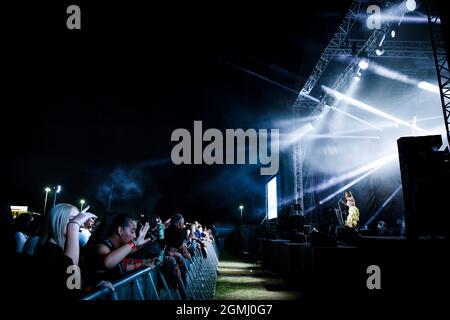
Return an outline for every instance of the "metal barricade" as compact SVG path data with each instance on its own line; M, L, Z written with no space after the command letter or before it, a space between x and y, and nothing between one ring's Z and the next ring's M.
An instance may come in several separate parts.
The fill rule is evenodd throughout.
M158 266L156 269L146 268L137 271L113 283L114 291L108 288L100 288L88 294L81 298L83 300L180 300L184 299L189 300L210 300L214 299L217 276L218 262L217 248L214 242L205 242L204 250L206 251L206 258L204 258L201 249L196 247L191 260L184 259L184 264L186 268L186 276L184 281L181 276L178 276L178 289L170 288L162 271Z

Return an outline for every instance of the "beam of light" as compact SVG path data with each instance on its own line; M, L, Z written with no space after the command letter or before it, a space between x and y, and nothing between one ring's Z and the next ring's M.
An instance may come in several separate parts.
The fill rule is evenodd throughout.
M415 13L420 17L415 17L419 19L421 19L427 23L428 23L428 16L425 14L421 12L417 11ZM440 17L436 17L438 18L433 22L436 24L441 24L441 20Z
M320 101L320 100L308 94L301 92L300 91L300 95L309 99L315 102L319 103Z
M339 99L343 99L349 103L349 104L371 113L392 121L396 123L401 124L410 128L414 128L418 131L422 132L426 134L430 134L430 132L424 129L420 128L398 118L384 112L371 106L360 101L345 95L339 92L328 87L322 85L322 89L327 93Z
M397 158L397 154L396 153L389 155L376 160L368 164L363 165L358 168L351 170L337 177L328 180L305 191L308 193L313 192L320 192L339 184L345 181L360 175L371 170L387 163L392 160Z
M337 196L337 195L342 193L370 175L381 168L393 159L395 158L393 156L391 160L387 160L382 164L367 172L361 176L347 184L335 192L331 194L325 198L319 201L319 204L322 205Z
M425 81L422 81L418 83L417 86L422 89L435 93L439 94L440 92L439 87L430 83L429 83Z
M417 122L417 118L415 115L413 118L412 125L415 126L416 126ZM416 128L412 129L412 134L410 135L415 136L416 134L416 130L414 129Z
M427 121L432 120L441 119L444 117L441 115L439 116L434 116L421 118L417 119L417 122Z
M318 119L318 116L310 116L308 117L304 117L293 119L289 119L277 120L272 123L273 127L278 128L292 128L292 126L298 127L297 126L303 125L306 123L314 121Z
M310 139L370 139L377 140L381 138L378 136L364 136L350 135L346 135L326 134L311 134L313 135L309 135L305 138Z
M384 202L377 210L368 220L364 225L364 228L367 228L377 217L386 207L393 199L402 188L402 185L399 185Z
M385 33L382 37L382 38L379 43L379 47L381 47L383 44L385 40L386 35Z
M384 130L383 129L372 124L362 119L344 111L335 107L331 107L331 109L335 111L343 114L351 118L367 125L371 127L380 131Z
M415 15L408 14L410 15L396 14L397 15L379 14L378 17L383 21L387 21L391 22L391 24L400 23L415 24L428 24L428 19L426 15L417 11L413 14ZM367 19L367 15L363 14L360 14L359 17L364 20ZM440 19L436 22L440 24Z
M304 211L304 215L308 214L317 208L317 206L313 206L309 208L305 210Z
M342 136L351 135L357 133L369 131L373 131L375 129L369 128L358 128L356 129L347 130L341 131L333 131L333 134L337 136Z
M288 135L287 134L288 138L284 141L283 142L283 147L288 146L296 142L297 142L314 129L313 125L310 123L309 123L305 125L296 130Z
M253 76L282 88L293 93L298 94L298 91L288 87L280 83L274 81L268 78L248 69L239 66L219 57L216 57L218 60L224 63L244 72Z
M377 63L373 62L372 64L371 62L370 70L374 73L382 77L394 80L412 85L416 86L418 82L418 81L412 79L406 75L385 67Z
M343 110L347 108L347 102L336 99L338 100L334 102L332 106L325 105L325 108L335 111L344 115L352 119L362 123L372 128L382 131L382 129L364 120L349 113ZM349 87L345 92L345 95L350 96L354 96L355 93L358 88L358 81L352 81ZM338 118L332 123L337 124L341 124L342 119Z
M424 90L438 94L440 93L438 86L425 81L420 81L416 79L411 78L406 75L391 69L385 67L372 61L370 65L370 70L374 73L382 77L412 85Z

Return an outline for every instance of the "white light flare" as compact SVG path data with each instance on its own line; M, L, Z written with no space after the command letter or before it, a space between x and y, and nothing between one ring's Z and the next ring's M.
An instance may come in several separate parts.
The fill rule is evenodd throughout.
M342 99L349 103L349 104L371 113L392 121L395 123L401 124L410 128L416 129L416 130L426 134L430 134L430 132L426 130L419 127L415 126L408 122L400 119L371 106L353 98L345 95L341 93L326 86L322 86L322 88L326 93L331 95L338 99Z

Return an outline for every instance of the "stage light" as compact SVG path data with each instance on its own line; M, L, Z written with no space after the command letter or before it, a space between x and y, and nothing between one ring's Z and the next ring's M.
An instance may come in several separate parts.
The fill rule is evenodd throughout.
M355 120L365 124L371 127L380 131L383 129L370 123L362 119L344 111L335 107L331 107L331 109L335 111L343 114Z
M380 56L384 54L385 52L385 50L384 49L380 47L381 48L377 48L375 52L377 56Z
M287 141L287 145L289 145L298 141L307 134L313 130L314 130L314 128L311 123L308 123L300 128L295 130L290 136L289 140Z
M410 128L412 128L426 134L430 134L429 131L413 125L408 122L402 120L398 118L384 112L367 104L345 95L339 92L328 87L322 85L322 88L326 93L331 95L338 99L342 99L352 105L366 111L384 118L392 121L395 123L401 124Z
M439 94L439 87L428 82L424 81L419 81L416 79L411 78L404 74L398 72L394 70L389 69L372 61L371 66L371 71L380 76L394 80L413 85L425 90L435 93Z
M419 88L432 92L440 94L439 93L439 87L430 83L423 81L422 81L417 84L417 85Z
M395 30L392 30L391 33L391 37L394 38L395 38L396 34Z
M319 201L319 204L322 205L327 202L331 200L335 197L351 187L371 174L380 168L382 167L380 166L376 168L375 168L364 174L358 178L349 183L335 192L331 194L325 198Z
M367 221L364 226L366 228L370 225L375 218L380 214L393 199L396 195L402 188L402 185L399 185L391 194L380 207Z
M358 65L361 70L366 70L369 66L369 62L367 58L362 58L359 62L359 64Z
M311 188L306 191L307 193L312 192L320 192L339 184L345 181L365 173L381 165L383 165L396 158L398 154L394 153L393 154L383 157L372 162L361 166L357 168L350 170L343 174L337 177L328 180L318 185Z
M357 74L354 78L355 81L359 82L361 79Z
M406 75L385 67L375 62L371 62L371 71L376 74L385 78L391 79L397 81L413 85L416 85L416 81L412 79Z
M319 201L319 204L322 205L327 202L331 200L338 195L351 188L351 187L370 175L374 172L378 170L389 162L396 158L398 156L396 155L389 158L387 158L383 163L354 180L347 184L346 185L335 192L331 194L325 198Z
M410 10L410 12L415 10L416 8L416 4L415 0L407 0L406 3L406 7L409 12Z
M343 135L325 134L317 134L313 135L308 135L308 139L326 138L337 139L378 139L381 137L377 136L361 136L347 135Z
M444 117L441 115L437 116L434 116L426 117L418 119L417 118L417 122L426 121L434 120L438 119L442 119Z

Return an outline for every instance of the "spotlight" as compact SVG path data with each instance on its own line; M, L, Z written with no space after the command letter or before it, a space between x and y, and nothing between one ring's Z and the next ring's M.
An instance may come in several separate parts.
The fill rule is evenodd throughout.
M367 58L362 58L359 62L359 64L358 65L361 70L366 70L369 66L369 62Z
M378 47L380 48L377 48L375 52L377 56L379 56L383 55L385 51L384 50L382 47Z
M310 123L307 124L295 130L294 131L291 135L290 133L290 138L286 141L287 145L289 145L297 142L314 129L313 125ZM322 114L318 117L322 116Z
M392 30L391 33L391 37L394 38L395 38L396 34L395 30Z
M440 92L439 87L430 83L429 83L425 81L422 81L417 84L417 85L419 88L432 92L439 94Z
M353 169L337 177L334 177L322 183L311 188L306 191L307 193L316 192L321 192L344 182L348 180L368 172L393 160L396 159L397 155L396 153L391 154L376 160L372 162Z
M322 85L322 89L328 94L332 96L337 99L340 99L346 102L350 105L354 106L358 108L379 116L389 120L395 123L401 124L408 127L413 128L423 133L430 134L430 131L420 128L398 118L391 115L371 106L353 98L343 94L337 91Z
M416 4L415 0L407 0L406 3L406 7L408 11L414 11L416 8Z
M354 80L358 82L361 80L360 75L359 77L358 75L354 77Z
M318 202L320 203L318 204L322 205L327 202L359 182L367 177L384 166L386 164L392 160L396 158L395 157L394 155L392 158L388 160L376 167L367 172L366 173L350 182L343 187Z

